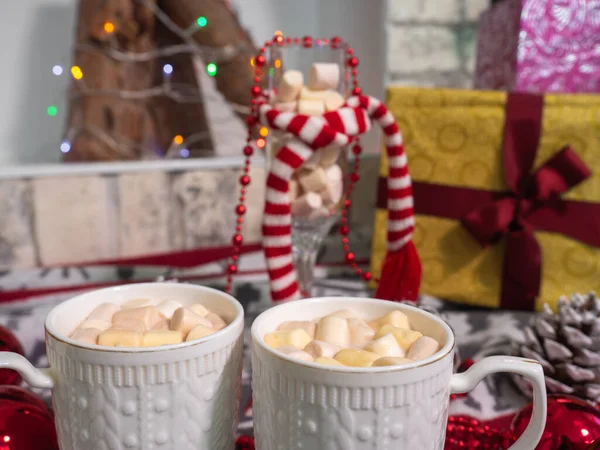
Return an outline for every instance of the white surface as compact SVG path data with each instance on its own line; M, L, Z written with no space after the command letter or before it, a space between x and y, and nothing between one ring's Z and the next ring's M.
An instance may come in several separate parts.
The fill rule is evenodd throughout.
M60 162L60 146L66 114L64 99L70 76L68 70L70 63L76 0L0 0L0 53L3 69L0 73L0 97L3 106L0 124L0 167L28 164L46 164ZM361 61L361 84L365 92L378 97L382 97L385 57L383 23L385 0L234 0L243 25L248 28L258 45L273 35L274 31L280 30L289 35L299 36L308 35L328 37L339 34L353 45ZM286 53L286 65L307 71L312 61L321 59L318 51L311 50L302 55L298 52ZM365 142L368 151L376 151L379 146L377 138L369 137ZM51 73L54 64L64 64L66 71L59 78ZM47 117L46 109L51 103L59 107L59 114L54 117Z

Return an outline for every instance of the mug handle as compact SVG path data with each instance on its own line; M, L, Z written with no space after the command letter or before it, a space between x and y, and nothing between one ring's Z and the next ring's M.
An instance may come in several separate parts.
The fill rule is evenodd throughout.
M51 375L50 369L36 369L26 358L19 354L11 352L0 352L0 369L12 369L18 372L28 385L35 388L45 388L52 389L54 385L54 381Z
M519 438L508 450L533 450L539 442L545 429L547 410L546 388L543 369L537 361L523 358L506 356L490 356L476 363L463 373L453 375L450 384L450 391L454 394L461 394L473 390L482 379L488 375L495 373L515 373L526 377L532 382L533 390L533 414L528 426Z

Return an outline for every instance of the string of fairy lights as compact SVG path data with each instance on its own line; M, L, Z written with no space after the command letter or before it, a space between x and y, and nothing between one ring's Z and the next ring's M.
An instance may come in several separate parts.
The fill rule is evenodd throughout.
M204 62L206 74L210 77L216 77L220 64L231 60L247 48L246 44L212 47L199 45L193 39L194 34L208 25L208 18L204 16L198 17L185 29L178 26L155 4L146 0L137 0L149 7L157 19L168 29L181 38L182 43L155 49L145 52L132 52L120 50L117 46L102 47L92 42L83 42L76 45L74 50L100 52L115 61L126 63L140 63L184 53L188 53L197 56ZM171 64L165 63L162 68L162 84L148 88L137 90L105 89L92 88L86 85L84 69L76 65L56 64L51 69L53 75L58 77L69 76L77 83L77 90L69 94L69 100L81 97L104 95L114 96L127 101L148 99L159 96L165 96L176 102L194 104L203 103L217 97L208 92L200 92L197 86L171 82L174 68ZM143 149L138 143L118 140L98 127L86 124L76 127L71 127L65 133L59 147L62 154L71 152L71 144L80 133L87 133L102 142L118 154L125 155L136 149L139 154L156 154L157 150ZM190 156L189 146L210 137L210 132L201 132L185 136L178 134L174 136L170 146L158 156L165 158L186 158ZM259 136L256 140L257 147L265 148L268 130L265 126L258 130ZM113 22L104 22L103 30L109 38L115 35L117 28ZM229 103L233 111L247 115L251 110L248 106ZM46 112L49 117L57 117L61 112L56 104L47 105ZM276 60L273 67L281 68L281 60ZM212 149L198 149L199 152L208 152ZM117 45L116 36L113 42ZM250 65L254 65L251 59Z

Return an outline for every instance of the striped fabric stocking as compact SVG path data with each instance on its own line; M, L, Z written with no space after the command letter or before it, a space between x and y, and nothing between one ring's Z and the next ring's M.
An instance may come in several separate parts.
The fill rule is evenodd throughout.
M268 104L261 105L259 109L259 120L263 125L292 134L295 138L282 147L273 161L267 178L266 199L263 222L263 243L271 285L272 298L275 302L298 299L300 295L292 258L291 216L289 186L293 172L318 149L330 146L344 146L352 142L353 138L370 130L373 121L380 125L384 133L389 165L388 188L388 249L376 297L392 300L416 300L421 276L421 265L412 240L414 221L412 187L401 135L393 116L379 100L366 96L350 97L344 107L320 116L308 116L295 113L278 111Z

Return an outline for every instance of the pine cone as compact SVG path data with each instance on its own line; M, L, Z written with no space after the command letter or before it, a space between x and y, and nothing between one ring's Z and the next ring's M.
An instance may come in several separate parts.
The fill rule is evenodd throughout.
M554 313L548 305L544 305L543 311L533 317L529 326L524 329L525 342L515 343L515 355L539 361L543 365L548 393L565 394L574 394L594 402L600 402L600 300L592 291L589 295L575 294L569 299L561 297L558 302L558 313ZM514 381L524 393L531 396L531 386L524 378L515 376Z

